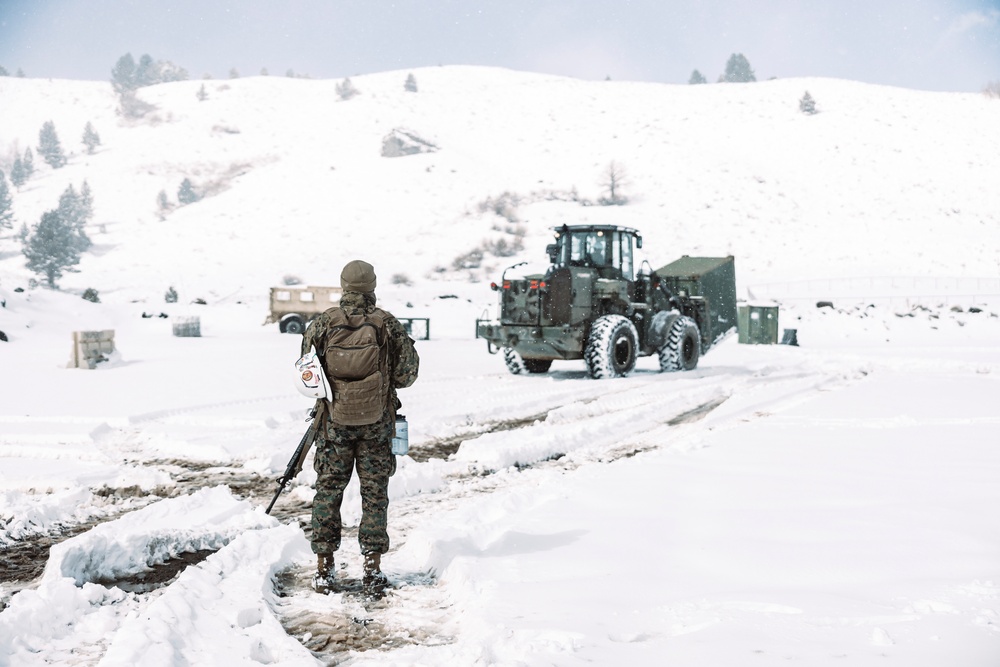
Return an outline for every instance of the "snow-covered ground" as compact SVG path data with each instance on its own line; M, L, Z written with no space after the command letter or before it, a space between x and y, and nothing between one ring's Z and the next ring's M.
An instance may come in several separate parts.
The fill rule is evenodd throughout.
M59 130L93 121L104 142L94 157L78 153L58 172L44 167L14 198L19 221L35 222L68 184L87 180L95 192L94 249L56 291L30 287L17 242L0 232L0 385L0 556L43 538L56 541L38 578L0 582L0 665L83 664L524 664L876 664L992 666L1000 663L1000 385L1000 209L997 104L978 95L920 93L824 79L692 87L576 81L478 68L417 69L420 94L402 92L403 72L356 78L360 98L336 102L332 82L258 78L206 84L210 99L197 102L198 81L164 85L140 93L160 106L158 124L121 125L107 84L0 78L0 145L34 146L38 126L51 117ZM581 362L556 362L547 376L513 377L473 334L475 317L496 311L487 283L498 271L436 271L510 223L476 207L487 196L555 190L596 200L600 169L612 158L631 169L633 202L621 208L554 200L520 204L525 250L512 258L487 257L487 266L542 259L549 224L612 221L640 228L654 267L685 254L735 254L741 297L785 297L780 326L797 329L800 347L740 345L731 337L704 357L696 371L662 375L648 358L627 379L589 381ZM420 341L421 379L401 394L413 448L391 481L390 551L383 564L395 589L375 604L355 595L361 559L352 534L338 557L346 592L319 597L306 586L314 564L302 526L315 476L308 466L269 518L262 508L302 433L307 402L292 387L298 340L265 325L267 288L292 273L313 284L334 282L344 261L356 255L376 264L382 303L398 315L431 318L431 341ZM215 196L157 219L154 198L187 175L221 179L235 163L250 165ZM66 369L73 330L114 329L118 355L93 371ZM378 156L381 137L396 125L407 125L441 145L438 153L389 160ZM203 555L173 580L146 586L135 583L167 562L194 551ZM174 338L170 323L180 316L199 316L202 338ZM823 113L805 118L796 105L807 88ZM348 493L344 520L356 525L360 511L356 486ZM88 285L99 290L103 304L78 298ZM162 302L169 284L182 293L180 304ZM391 284L395 273L406 274L413 285Z

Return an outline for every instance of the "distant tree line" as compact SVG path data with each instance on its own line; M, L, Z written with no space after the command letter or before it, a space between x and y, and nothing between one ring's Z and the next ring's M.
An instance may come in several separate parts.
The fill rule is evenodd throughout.
M741 53L735 53L730 56L727 62L723 73L719 75L718 82L754 82L757 80L754 72L747 58ZM689 84L702 84L707 83L707 79L699 70L694 69L689 79Z

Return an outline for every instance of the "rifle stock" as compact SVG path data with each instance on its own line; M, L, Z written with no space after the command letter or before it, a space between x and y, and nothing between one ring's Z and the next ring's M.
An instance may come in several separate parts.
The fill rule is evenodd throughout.
M284 473L276 480L279 486L265 512L269 514L285 486L301 472L305 458L315 438L317 427L317 423L314 419L316 410L311 410L309 418L311 423L306 432L301 439L288 464Z

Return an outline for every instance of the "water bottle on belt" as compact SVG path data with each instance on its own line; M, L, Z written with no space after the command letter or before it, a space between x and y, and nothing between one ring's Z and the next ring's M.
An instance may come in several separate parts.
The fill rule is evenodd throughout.
M391 445L392 454L397 455L404 455L408 453L408 424L405 415L396 415L395 428L396 435L392 438Z

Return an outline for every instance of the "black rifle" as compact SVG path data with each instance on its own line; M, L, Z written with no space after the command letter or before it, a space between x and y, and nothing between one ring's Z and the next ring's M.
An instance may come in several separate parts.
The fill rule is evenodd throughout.
M298 445L289 462L283 475L277 478L278 488L265 512L269 514L275 503L287 484L301 472L304 460L316 436L317 423L314 419L316 412L314 408L309 414L308 420L312 422Z

